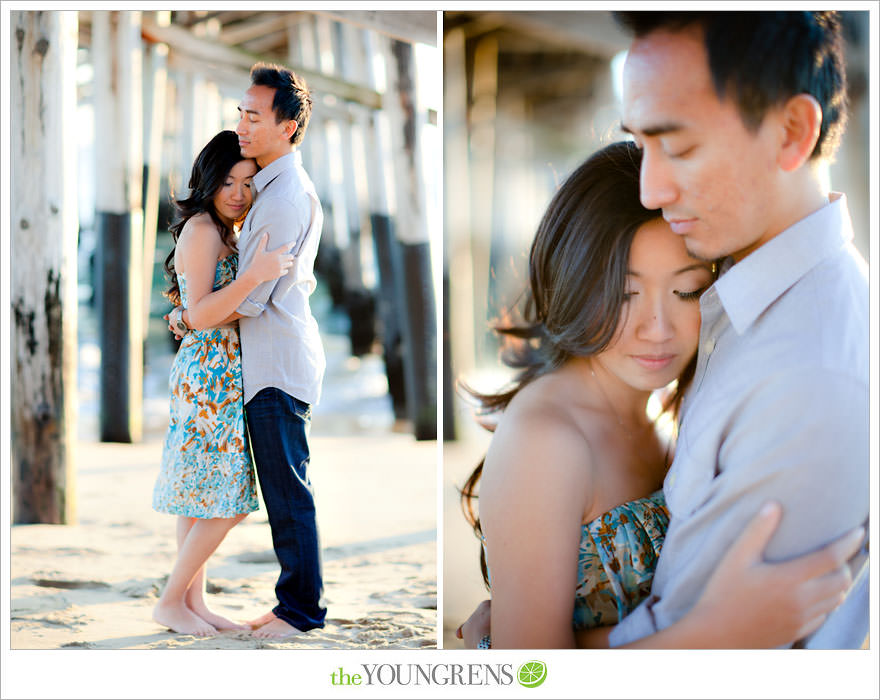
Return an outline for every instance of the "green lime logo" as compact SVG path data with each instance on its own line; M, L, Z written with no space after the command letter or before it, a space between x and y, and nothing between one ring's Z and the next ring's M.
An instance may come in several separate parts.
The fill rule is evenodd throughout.
M534 688L539 686L545 681L547 674L546 664L540 661L528 661L520 666L518 670L518 681L523 687L530 688Z

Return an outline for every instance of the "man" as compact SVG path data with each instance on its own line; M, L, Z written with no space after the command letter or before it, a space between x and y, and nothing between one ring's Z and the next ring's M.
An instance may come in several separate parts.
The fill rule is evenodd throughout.
M237 130L242 156L255 159L260 169L253 179L255 201L243 225L238 244L241 270L247 267L263 234L267 233L274 249L286 245L295 257L292 271L279 279L261 284L225 323L238 318L242 345L242 370L245 410L251 447L281 571L275 590L279 605L250 624L259 638L282 638L323 626L327 611L321 600L323 587L314 498L307 472L309 461L308 430L312 405L319 401L325 359L317 325L310 311L309 296L317 284L312 270L320 238L323 216L315 188L301 164L301 154L292 148L302 143L311 112L311 97L303 79L282 67L258 63L251 69L251 84L239 106L240 118ZM181 320L189 322L185 310Z
M663 486L672 517L649 599L610 633L612 647L651 635L680 619L693 605L722 556L765 499L780 500L786 515L764 554L771 560L785 559L813 550L868 520L868 400L869 340L867 268L851 242L853 236L844 196L824 190L819 166L833 154L845 125L846 87L839 20L834 12L708 13L619 13L636 36L624 68L623 126L643 149L640 191L643 206L659 209L693 255L708 260L725 258L719 280L701 298L701 338L693 388L684 406L675 460ZM831 616L807 646L859 647L867 636L867 579L861 578L843 608ZM867 570L863 556L851 563Z
M722 558L766 501L780 501L784 515L764 554L769 561L788 559L817 549L868 521L868 428L868 293L866 264L852 246L852 230L843 195L824 191L819 166L833 154L845 124L845 80L839 20L834 12L706 13L626 12L617 16L636 35L624 66L623 127L642 148L640 194L644 207L661 210L674 232L682 236L691 255L707 260L723 259L720 279L701 297L701 335L695 376L684 404L675 458L663 486L671 518L649 598L611 630L584 636L581 641L614 646L670 646L678 643L670 632L699 599ZM868 620L867 560L859 553L849 561L856 582L843 604L829 616L817 615L807 647L856 648L866 639ZM712 645L730 646L722 629ZM474 614L477 626L486 616L485 606Z

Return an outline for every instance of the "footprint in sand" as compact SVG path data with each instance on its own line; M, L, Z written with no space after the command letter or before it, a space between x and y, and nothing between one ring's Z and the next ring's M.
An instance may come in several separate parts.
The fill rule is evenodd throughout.
M17 621L40 624L55 627L63 627L72 629L76 627L87 625L92 619L82 615L72 615L67 612L43 617L12 617L10 621Z
M42 578L31 578L33 584L41 587L65 589L96 589L111 588L111 586L103 581L87 580L73 580Z
M47 595L35 596L19 599L13 599L11 602L11 612L13 616L19 616L19 619L30 619L22 616L64 610L70 606L70 602L64 595L55 593Z
M277 563L277 558L273 549L260 552L248 552L241 554L236 557L237 561L244 563Z

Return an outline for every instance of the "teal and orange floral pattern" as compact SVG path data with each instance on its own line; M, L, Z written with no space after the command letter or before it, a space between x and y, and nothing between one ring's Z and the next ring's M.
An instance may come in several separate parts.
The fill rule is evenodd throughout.
M171 391L170 422L163 449L160 473L154 488L152 505L156 511L196 518L225 518L258 510L254 471L245 429L241 369L241 351L237 326L188 332L182 341L172 367L169 382ZM216 267L214 290L221 288L234 280L237 266L237 254L220 259ZM187 304L186 279L178 274L182 303Z
M622 504L583 526L578 558L578 581L575 593L574 626L581 629L616 624L649 595L657 562L669 522L669 515L662 491L657 491L649 496Z

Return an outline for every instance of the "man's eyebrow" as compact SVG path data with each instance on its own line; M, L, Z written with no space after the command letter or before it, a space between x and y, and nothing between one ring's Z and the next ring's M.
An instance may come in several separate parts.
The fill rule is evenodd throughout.
M650 125L641 130L640 135L649 137L662 135L683 130L685 128L683 124L674 122L667 122L654 125ZM635 135L636 131L625 124L621 122L620 129L625 133Z
M251 114L259 115L259 112L255 110L249 109L244 109L239 105L237 108L239 112L243 112Z

